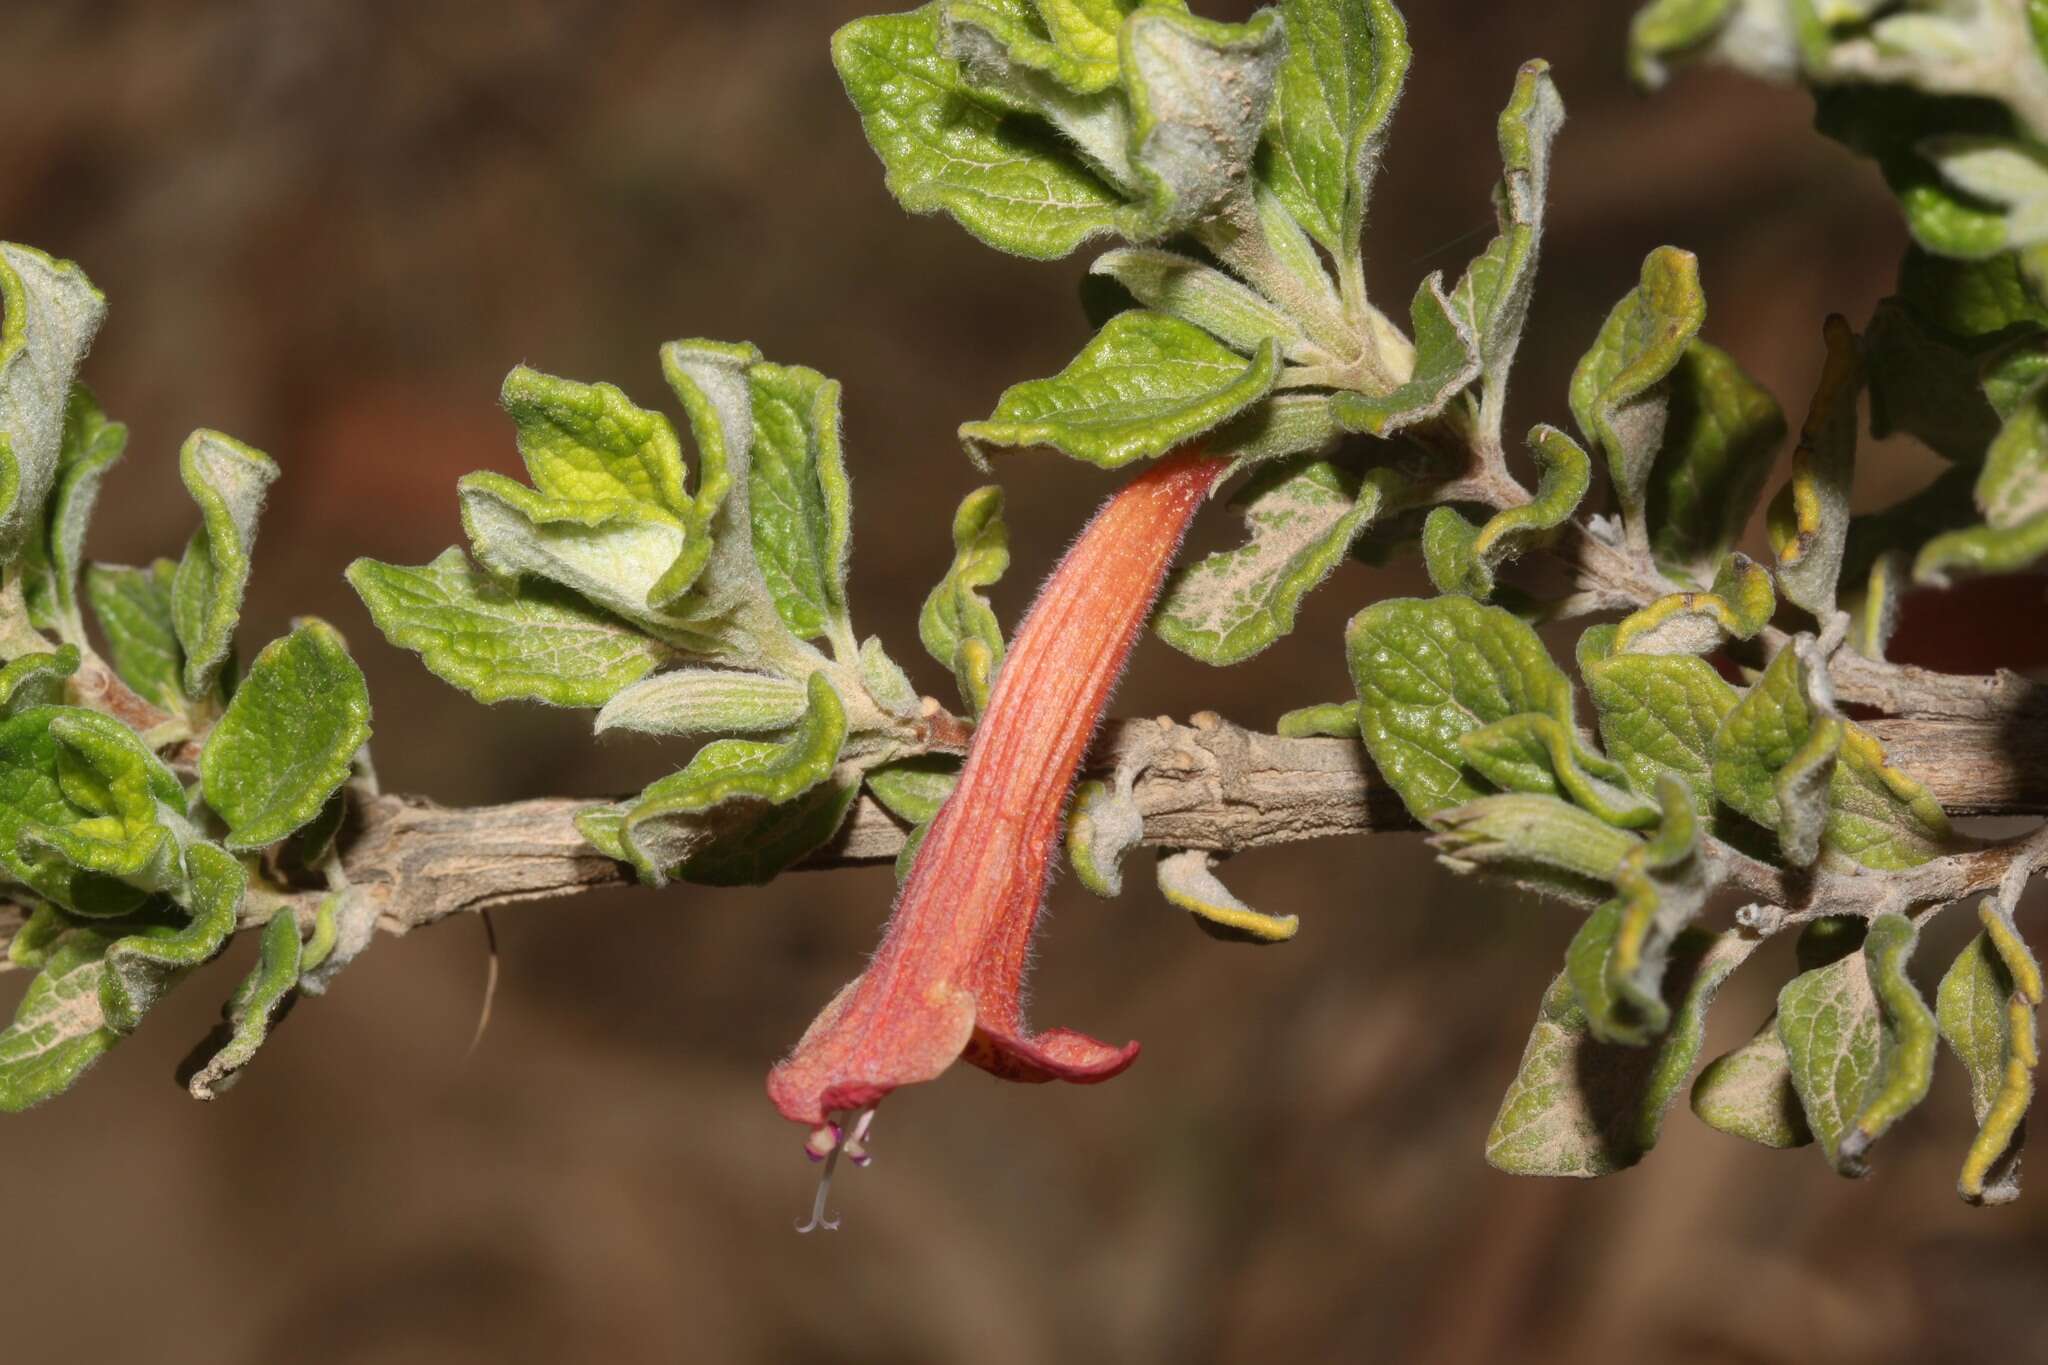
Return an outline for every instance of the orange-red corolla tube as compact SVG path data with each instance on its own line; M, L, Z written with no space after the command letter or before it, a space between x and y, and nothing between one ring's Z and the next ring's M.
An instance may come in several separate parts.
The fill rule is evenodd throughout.
M1099 511L1042 589L1008 651L954 792L938 812L904 882L879 948L865 971L837 994L767 1080L770 1097L783 1116L812 1128L807 1150L830 1168L842 1154L863 1165L874 1108L893 1088L934 1078L959 1058L1009 1080L1097 1082L1121 1073L1138 1055L1136 1042L1119 1048L1066 1028L1031 1033L1023 1018L1022 986L1066 802L1081 762L1193 516L1229 467L1229 460L1184 450L1163 458L1140 473ZM810 1226L826 1226L823 1183Z

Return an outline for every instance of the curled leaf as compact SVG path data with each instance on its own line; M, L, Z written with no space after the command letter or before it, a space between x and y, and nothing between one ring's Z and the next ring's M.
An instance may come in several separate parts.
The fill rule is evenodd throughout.
M1638 286L1617 303L1574 372L1570 388L1571 407L1580 428L1597 451L1605 457L1631 533L1641 535L1652 465L1664 443L1670 408L1669 379L1703 324L1706 306L1698 278L1696 257L1675 248L1660 247L1645 257Z
M1689 929L1675 943L1661 1004L1672 1023L1655 1046L1631 1046L1599 1040L1566 973L1558 975L1547 991L1520 1064L1487 1137L1487 1162L1513 1174L1588 1177L1610 1174L1636 1164L1657 1143L1664 1116L1699 1054L1708 1010L1721 985L1756 945L1735 934L1712 935Z
M1325 703L1297 709L1283 714L1276 723L1276 733L1285 738L1331 737L1353 739L1359 736L1359 702Z
M1590 486L1591 459L1568 435L1549 425L1539 425L1529 432L1528 443L1541 469L1537 492L1530 502L1495 513L1483 526L1475 529L1450 507L1434 508L1425 522L1422 544L1431 579L1441 592L1462 592L1482 600L1493 592L1495 569L1538 544L1577 510Z
M1626 772L1605 757L1590 750L1575 731L1551 715L1524 713L1464 734L1457 742L1466 762L1485 779L1501 789L1564 796L1605 821L1623 828L1641 828L1657 821L1657 807L1629 789Z
M1833 614L1849 523L1849 495L1856 443L1856 398L1862 383L1862 370L1855 335L1840 316L1830 316L1825 327L1827 358L1795 452L1792 478L1771 505L1769 525L1780 584L1787 599L1825 623Z
M1003 496L999 485L987 485L967 495L956 511L953 522L954 558L945 576L926 598L919 619L920 639L929 655L954 671L964 700L976 716L984 709L1006 647L1001 627L982 590L999 581L1009 565L1007 529L1003 516ZM980 649L962 652L971 643Z
M173 581L172 620L183 655L183 692L190 697L206 696L227 657L249 575L257 522L269 484L278 476L277 467L266 455L219 432L195 431L180 450L180 472L186 487L201 509L203 525L188 545Z
M0 243L0 565L12 562L38 528L59 467L68 402L75 374L105 315L106 301L78 267L17 243Z
M1455 871L1485 870L1499 873L1566 899L1591 906L1602 902L1622 859L1641 842L1638 838L1573 805L1553 797L1526 793L1513 793L1477 798L1437 815L1431 841L1443 863Z
M258 963L237 987L224 1012L226 1037L187 1081L187 1088L195 1099L212 1100L229 1088L265 1042L273 1022L299 980L301 957L301 942L296 921L290 913L278 913L261 932Z
M1156 867L1160 891L1171 904L1191 914L1199 925L1220 937L1263 943L1286 942L1299 931L1298 916L1272 916L1255 911L1238 898L1215 876L1216 854L1206 850L1162 850Z
M1705 654L1729 641L1751 639L1767 625L1777 603L1769 571L1738 552L1723 564L1710 591L1670 593L1633 613L1619 624L1614 643L1614 651L1621 654Z
M1480 342L1468 313L1460 311L1444 290L1440 272L1434 272L1419 285L1410 309L1414 354L1412 374L1386 393L1339 392L1333 401L1332 412L1343 429L1385 437L1436 416L1481 373Z

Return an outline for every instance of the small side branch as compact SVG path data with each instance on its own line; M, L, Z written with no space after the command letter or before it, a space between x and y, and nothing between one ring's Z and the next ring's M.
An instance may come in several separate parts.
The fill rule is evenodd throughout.
M1291 739L1243 729L1205 712L1184 725L1167 720L1127 720L1112 725L1090 753L1089 771L1110 772L1123 754L1143 750L1151 756L1135 790L1149 845L1230 853L1312 839L1419 830L1396 795L1372 767L1360 742L1330 738ZM448 808L416 796L383 795L358 806L343 836L343 865L350 885L373 899L381 928L399 934L457 915L632 884L632 870L590 848L572 822L594 799L555 797L473 808ZM1936 717L1867 721L1900 767L1916 775L1954 815L2048 815L2048 727ZM905 826L865 795L836 839L802 865L825 869L891 862L904 845ZM1989 862L1944 866L1932 880L1977 882L1993 872ZM293 911L309 924L325 892L314 890L289 897ZM21 923L21 908L0 903L0 940ZM268 915L268 900L251 915Z

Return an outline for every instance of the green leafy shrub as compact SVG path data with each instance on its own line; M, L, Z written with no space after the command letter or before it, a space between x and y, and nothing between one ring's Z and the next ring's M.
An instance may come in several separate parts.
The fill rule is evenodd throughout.
M1968 1070L1977 1125L1958 1184L1972 1202L2013 1197L2042 977L2012 918L2045 836L1989 843L1957 830L1928 783L1891 761L1873 718L2019 725L2041 705L2024 681L1935 676L1885 660L1904 588L2033 567L2048 546L2048 27L2019 0L1844 4L1655 0L1628 35L1632 69L1653 86L1678 62L1717 61L1814 89L1820 129L1880 165L1913 237L1894 294L1863 325L1815 319L1822 374L1798 421L1712 341L1698 261L1676 246L1651 251L1537 425L1511 442L1505 401L1537 278L1550 165L1565 109L1543 61L1521 67L1499 113L1494 235L1460 272L1423 278L1404 309L1368 295L1364 265L1375 171L1410 67L1403 20L1382 0L1289 0L1237 24L1199 18L1177 0L941 0L842 28L831 54L896 199L1012 254L1046 260L1104 243L1090 268L1095 334L1058 373L1017 382L959 438L984 470L1028 446L1112 469L1200 452L1227 462L1244 541L1179 567L1151 618L1167 644L1215 666L1243 664L1293 630L1301 602L1341 563L1417 547L1437 595L1364 604L1342 639L1355 693L1293 711L1272 743L1301 763L1355 745L1451 868L1584 907L1485 1150L1514 1173L1598 1176L1640 1161L1696 1067L1714 994L1767 936L1797 933L1799 966L1751 1042L1699 1069L1690 1107L1713 1128L1774 1147L1813 1143L1846 1175L1926 1093L1942 1039ZM415 569L359 560L348 575L384 635L476 699L590 708L596 729L706 738L686 765L628 800L581 811L581 837L649 882L756 883L847 846L863 809L898 834L900 876L944 878L960 843L935 836L963 765L1016 763L1018 697L1058 668L1117 670L1129 639L1065 657L1055 630L1006 635L982 594L1010 560L998 487L971 493L953 521L954 564L923 605L918 637L958 684L958 711L919 695L877 638L854 630L846 590L850 490L835 382L737 343L673 341L659 355L695 460L669 417L613 388L513 370L502 394L529 482L479 472L458 488L468 542ZM367 796L367 698L337 634L307 622L236 672L231 641L270 461L218 434L197 433L180 458L203 524L178 565L81 566L84 519L123 438L73 378L102 306L76 269L5 246L0 343L0 699L0 875L31 914L10 953L41 972L0 1044L0 1100L15 1108L56 1093L239 925L262 931L261 963L230 1004L226 1042L192 1081L208 1094L252 1053L278 1003L360 946L337 827L347 792ZM1127 854L1150 843L1166 898L1224 937L1280 943L1301 924L1245 906L1215 875L1220 853L1319 830L1162 829L1141 789L1199 777L1142 734L1097 763L1066 814L1066 853L1090 890L1117 895ZM804 1042L857 1029L1025 1080L1113 1075L1093 1040L962 1010L960 980L939 974L928 992L848 988ZM1926 490L1883 510L1850 513L1864 400L1875 435L1911 434L1952 466ZM901 1077L877 1070L831 1089L812 1155L863 1160L874 1106ZM1156 582L1075 569L1040 599L1086 619L1146 615ZM1926 920L1975 899L1982 929L1926 999L1910 968ZM1008 942L967 886L951 928L983 955ZM304 924L277 909L307 875L332 884L331 913ZM1790 437L1790 471L1767 502L1768 550L1738 548ZM932 969L892 929L872 973ZM1535 627L1580 623L1572 668L1560 667ZM104 659L84 631L79 584L104 637ZM1013 1003L1023 948L1004 960Z

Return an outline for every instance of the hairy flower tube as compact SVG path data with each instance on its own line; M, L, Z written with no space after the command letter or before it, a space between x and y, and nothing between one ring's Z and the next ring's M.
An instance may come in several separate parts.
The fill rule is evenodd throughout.
M1032 1033L1024 1021L1023 983L1066 802L1077 772L1193 516L1230 465L1226 460L1185 450L1163 458L1138 475L1099 511L1041 590L1007 655L954 792L936 815L899 895L879 948L865 971L836 995L768 1079L769 1096L783 1115L812 1129L806 1150L827 1163L810 1226L835 1227L824 1215L830 1173L841 1153L863 1165L874 1107L898 1086L931 1080L960 1058L1009 1081L1098 1083L1119 1073L1136 1058L1137 1043L1117 1047L1064 1027Z

